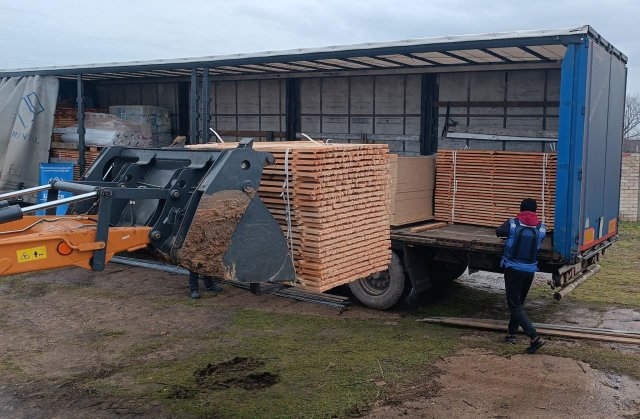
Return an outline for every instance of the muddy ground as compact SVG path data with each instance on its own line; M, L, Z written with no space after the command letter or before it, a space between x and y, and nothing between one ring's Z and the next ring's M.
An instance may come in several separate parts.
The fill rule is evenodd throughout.
M506 307L501 292L501 277L486 273L462 277L457 284L425 298L412 297L403 307L386 313L356 306L342 313L330 308L268 296L257 296L226 285L220 295L205 294L201 301L188 300L187 277L113 264L102 274L72 269L0 279L0 418L89 417L385 417L640 417L640 347L551 338L539 356L522 355L526 343L523 336L517 347L506 347L497 333L446 328L415 322L428 314L504 318ZM640 307L612 303L594 304L570 298L560 304L553 301L541 275L531 295L530 313L534 320L640 331Z

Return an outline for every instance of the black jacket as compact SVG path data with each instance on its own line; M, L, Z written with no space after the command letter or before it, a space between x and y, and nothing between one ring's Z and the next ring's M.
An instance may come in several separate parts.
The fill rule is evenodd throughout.
M510 230L510 220L506 220L503 224L496 228L496 236L500 238L507 238L509 234Z

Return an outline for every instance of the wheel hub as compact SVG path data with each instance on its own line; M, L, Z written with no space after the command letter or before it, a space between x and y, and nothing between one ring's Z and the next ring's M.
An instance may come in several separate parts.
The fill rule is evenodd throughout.
M380 273L377 273L366 278L360 280L361 285L364 291L371 295L381 295L386 292L390 285L390 276L388 272L384 272Z

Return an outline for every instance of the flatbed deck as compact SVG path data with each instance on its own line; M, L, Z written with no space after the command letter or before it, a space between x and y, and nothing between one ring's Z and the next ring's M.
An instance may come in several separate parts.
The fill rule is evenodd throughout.
M436 246L476 252L500 254L503 251L504 241L496 237L495 232L495 228L460 224L449 224L449 225L431 230L415 232L410 231L414 226L399 227L391 229L391 236L392 242L408 244ZM543 242L539 257L544 260L553 260L553 254L552 235L547 235Z

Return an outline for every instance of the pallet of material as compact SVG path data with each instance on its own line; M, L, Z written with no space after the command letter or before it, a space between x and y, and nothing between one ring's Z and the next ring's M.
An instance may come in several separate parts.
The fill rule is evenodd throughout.
M554 227L555 199L555 183L557 168L557 153L462 150L439 150L437 154L436 167L435 219L439 221L486 226L497 226L518 213L520 202L525 198L534 198L538 203L538 217L551 231Z
M54 121L53 128L65 128L75 126L77 125L77 108L57 106L54 114ZM62 134L58 133L52 133L52 141L56 142L60 142ZM92 112L105 112L98 109L85 109L85 113Z
M391 257L389 219L389 191L390 185L388 151L387 144L325 144L300 141L283 142L254 142L253 149L272 153L275 158L275 164L264 169L258 193L262 200L280 225L291 249L297 276L304 286L312 290L322 292L387 269ZM237 143L190 145L194 149L208 149L221 150L235 147Z
M51 142L50 151L49 163L73 163L74 165L73 175L74 181L80 179L81 175L78 164L79 154L78 145L73 143ZM85 170L89 168L97 158L104 147L92 146L87 146L85 149Z
M403 157L390 153L390 175L391 179L390 204L390 226L398 226L431 220L434 218L433 207L433 201L435 178L435 156Z
M74 163L74 180L78 180L81 175L77 164L79 156L77 144L69 143L63 143L61 138L63 134L56 132L56 128L65 128L77 125L77 108L57 106L54 115L53 134L52 132L49 159L49 163L65 163L69 162ZM85 153L86 167L87 169L95 160L103 147L88 146ZM98 109L85 109L85 113L92 112L102 112Z

